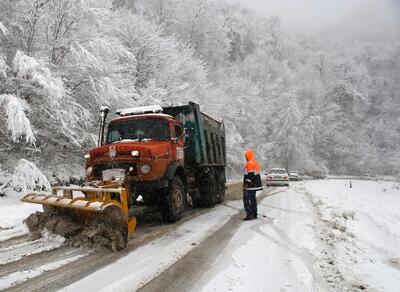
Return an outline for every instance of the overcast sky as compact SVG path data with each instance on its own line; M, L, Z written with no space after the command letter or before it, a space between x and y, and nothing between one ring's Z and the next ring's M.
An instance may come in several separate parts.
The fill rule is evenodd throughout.
M400 0L238 0L257 12L266 15L275 15L280 16L285 26L290 29L298 30L302 30L303 32L319 30L327 28L339 27L351 30L369 32L372 34L387 33L387 29L400 30Z

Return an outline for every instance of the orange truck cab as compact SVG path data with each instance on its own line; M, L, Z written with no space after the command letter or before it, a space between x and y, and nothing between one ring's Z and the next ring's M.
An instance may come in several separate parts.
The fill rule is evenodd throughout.
M101 121L98 147L91 150L85 155L86 162L85 167L87 184L98 186L111 181L119 181L129 192L129 204L132 208L140 202L158 208L165 220L174 222L180 219L186 206L189 202L194 206L210 207L223 201L225 192L225 131L223 123L214 119L200 111L199 105L192 103L188 105L173 107L148 106L126 109L117 111L120 117L113 119L108 125L107 131L104 136L105 125L108 109L104 107L101 110Z

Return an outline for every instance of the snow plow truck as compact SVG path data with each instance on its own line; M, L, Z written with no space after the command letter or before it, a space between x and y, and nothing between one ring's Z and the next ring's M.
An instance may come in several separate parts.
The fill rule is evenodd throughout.
M115 113L120 116L110 121L106 131L108 108L103 106L100 110L100 126L97 147L85 154L85 163L86 185L82 187L61 186L53 187L52 194L38 193L27 194L21 201L31 203L42 204L44 210L55 210L85 226L94 220L102 220L112 227L118 226L123 229L124 247L137 226L133 210L140 204L156 207L167 222L175 222L181 218L186 206L190 204L195 207L211 207L215 204L223 202L225 194L225 175L226 155L224 123L213 118L201 111L198 104L191 102L187 105L167 107L155 106L146 106L119 110Z

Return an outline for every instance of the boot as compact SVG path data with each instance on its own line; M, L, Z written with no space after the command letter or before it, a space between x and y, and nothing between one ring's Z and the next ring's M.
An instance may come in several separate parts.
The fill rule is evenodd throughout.
M243 221L247 221L252 220L255 218L251 215L247 215L244 219L243 217Z

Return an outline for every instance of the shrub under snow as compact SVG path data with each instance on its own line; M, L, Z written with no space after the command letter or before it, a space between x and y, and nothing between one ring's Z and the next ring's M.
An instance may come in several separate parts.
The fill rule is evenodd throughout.
M13 95L8 94L0 95L0 109L2 106L5 110L7 118L7 129L11 132L13 141L18 142L24 135L26 143L34 145L36 140L34 136L30 121L25 114L25 110L28 110L29 108L28 104L23 100Z
M20 192L30 190L40 191L47 190L51 189L51 186L45 175L39 170L35 164L25 159L20 159L15 168L13 176L11 180L6 184L8 188L13 188L15 191Z

